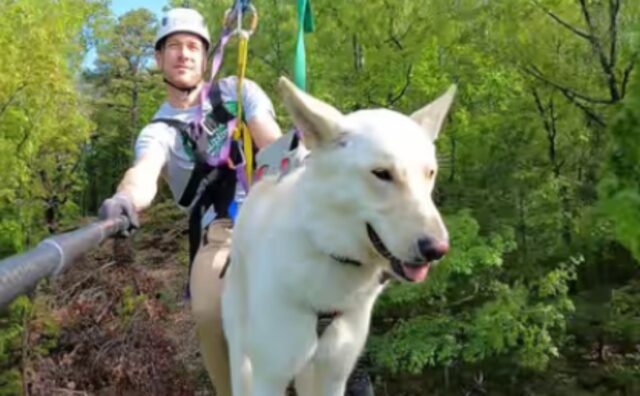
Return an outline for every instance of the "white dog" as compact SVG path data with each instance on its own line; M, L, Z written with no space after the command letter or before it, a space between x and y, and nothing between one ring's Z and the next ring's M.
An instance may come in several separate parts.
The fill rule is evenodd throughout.
M384 109L359 111L347 115L299 90L284 77L278 83L286 106L303 135L304 144L311 151L303 165L281 177L267 176L255 184L241 210L234 230L230 265L226 275L223 299L223 321L229 348L234 396L282 396L293 378L299 396L343 396L347 379L366 340L374 301L383 288L385 273L404 281L419 282L426 278L430 264L448 251L448 235L440 215L431 199L437 168L434 143L455 94L455 86L435 101L409 117ZM318 316L331 315L333 320L320 337L316 332Z

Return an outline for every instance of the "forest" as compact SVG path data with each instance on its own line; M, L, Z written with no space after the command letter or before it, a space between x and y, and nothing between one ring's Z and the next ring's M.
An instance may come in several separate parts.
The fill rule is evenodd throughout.
M365 357L378 395L639 395L640 386L640 0L313 0L314 32L306 34L307 91L345 112L384 107L410 114L438 96L453 82L459 91L437 146L440 168L434 196L451 234L451 252L432 271L428 281L418 285L391 284L376 304ZM155 65L153 42L159 17L145 8L114 16L107 0L0 0L0 259L25 252L45 238L93 222L101 202L113 194L125 170L132 164L134 140L164 100L165 86ZM34 294L21 297L0 314L0 395L213 395L196 347L188 307L181 298L188 265L186 221L163 184L153 206L142 215L142 227L128 240L109 241L58 278L41 282ZM298 25L295 1L253 0L261 19L249 43L247 77L259 83L273 101L282 130L292 126L276 90L278 76L292 76ZM206 18L214 40L221 34L220 22L231 1L170 1L169 4L197 8ZM232 43L226 50L222 76L236 73L236 45ZM83 63L91 50L96 55L93 65Z

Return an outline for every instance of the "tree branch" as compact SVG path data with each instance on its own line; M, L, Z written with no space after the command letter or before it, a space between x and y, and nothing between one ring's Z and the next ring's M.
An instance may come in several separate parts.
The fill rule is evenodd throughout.
M599 99L588 96L577 92L569 88L563 86L545 77L539 69L534 65L529 65L529 67L523 68L523 71L536 79L557 89L567 95L595 104L611 104L615 102L610 99Z
M575 27L546 8L537 0L532 0L541 10L558 23L578 36L588 41L593 49L598 58L599 62L606 77L611 98L607 104L615 103L620 100L621 96L618 90L617 77L615 71L615 67L617 52L617 26L620 7L620 0L609 0L610 25L609 30L611 43L610 44L608 57L603 48L603 44L596 35L596 30L587 5L586 0L579 0L581 13L587 26L588 31L586 32ZM583 100L594 102L583 96ZM574 92L578 97L582 96Z
M597 114L582 103L576 100L576 98L572 96L567 94L567 92L561 91L565 97L577 107L584 112L587 117L602 127L606 127L606 124L602 118L602 117Z
M600 63L608 82L608 85L611 97L610 103L616 103L620 98L618 90L615 72L612 65L616 62L612 59L607 59L603 49L602 44L595 34L596 30L592 20L585 0L579 0L582 13L589 30L592 40L590 40L594 51L598 57ZM609 27L610 31L617 29L617 10L615 13L615 17L612 17L611 23Z
M624 98L626 94L626 90L629 80L631 74L633 70L638 59L639 54L640 53L636 52L631 56L631 60L629 64L625 69L623 73L623 78L621 88L621 98Z
M611 43L610 44L609 56L610 66L613 70L615 67L617 51L617 31L618 19L620 8L620 0L609 0L610 22L609 31Z
M536 89L532 87L532 93L536 107L543 121L544 126L545 130L549 131L550 130L550 126L547 119L545 107L543 105L540 97Z
M558 16L548 9L543 6L538 0L533 0L534 3L546 14L562 26L569 30L573 33L582 38L590 42L595 38L592 35L581 30L573 26Z
M0 118L3 114L12 103L19 93L26 87L26 83L22 83L11 95L7 101L0 106Z
M592 34L593 32L593 28L594 26L591 20L590 14L586 4L586 0L579 0L581 8L581 11L589 29Z
M543 76L525 68L523 71L528 74L532 76L542 82L548 84L557 89L565 96L565 98L585 113L588 118L600 126L605 127L606 125L602 117L597 114L583 103L579 101L577 95L572 90L562 87L557 84L551 82L545 78ZM607 103L600 103L603 104L609 104ZM535 69L535 66L532 67Z
M401 90L400 91L395 97L391 97L391 94L388 95L388 101L389 107L390 107L394 106L396 102L400 100L405 94L407 90L411 83L411 81L413 65L409 65L406 72L405 79L405 83Z
M557 116L554 105L553 96L549 96L548 105L544 106L537 90L533 87L531 90L538 111L542 119L545 130L548 143L548 157L554 171L554 174L558 177L560 173L561 167L557 159L556 145L557 129L556 124Z

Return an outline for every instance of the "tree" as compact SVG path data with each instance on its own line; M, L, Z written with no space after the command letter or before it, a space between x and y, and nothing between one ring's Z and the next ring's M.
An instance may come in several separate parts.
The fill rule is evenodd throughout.
M77 0L31 0L11 1L1 0L0 13L3 22L0 26L0 114L0 232L0 258L19 252L39 241L42 236L78 221L78 193L82 185L79 169L82 148L87 139L92 126L83 97L76 89L77 77L86 47L87 22L100 15L104 10L103 1ZM3 325L0 335L0 394L23 393L20 366L23 335L30 319L33 305L25 298L21 298L7 313L0 316L0 321Z
M1 229L0 254L5 255L19 251L38 240L45 230L41 225L46 224L48 231L53 233L59 226L59 222L71 220L76 207L75 199L81 181L76 172L82 146L91 127L81 95L75 90L75 79L84 50L84 43L80 34L86 20L100 11L103 3L96 1L72 0L42 2L25 0L17 2L0 2L4 22L0 28L0 41L4 49L0 55L0 157L2 162L0 196Z
M97 126L91 137L90 143L86 148L87 156L85 168L89 176L88 183L86 208L90 211L94 211L102 200L113 193L125 170L131 165L135 140L142 127L151 117L157 108L164 88L159 77L154 70L154 53L153 42L157 22L154 15L146 9L138 9L126 13L103 28L102 35L97 41L97 58L94 70L90 70L85 73L86 90L93 101L93 118Z

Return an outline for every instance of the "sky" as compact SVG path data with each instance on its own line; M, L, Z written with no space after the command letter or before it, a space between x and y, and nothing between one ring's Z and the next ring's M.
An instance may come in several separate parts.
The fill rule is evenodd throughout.
M131 10L141 8L146 8L152 11L159 16L162 12L162 8L167 4L167 0L111 0L111 8L115 15L119 16Z
M159 19L162 14L163 7L167 5L167 0L111 0L111 9L116 17L120 16L131 10L142 8L147 8L156 14ZM90 50L83 63L83 67L91 68L96 58L96 54L94 50Z

